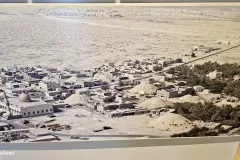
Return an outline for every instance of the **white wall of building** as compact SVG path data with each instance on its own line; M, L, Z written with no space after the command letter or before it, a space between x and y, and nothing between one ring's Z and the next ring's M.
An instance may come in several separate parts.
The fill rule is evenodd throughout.
M53 106L50 104L45 104L43 105L36 106L30 107L28 107L21 109L21 113L23 117L29 117L43 115L49 114L53 113Z

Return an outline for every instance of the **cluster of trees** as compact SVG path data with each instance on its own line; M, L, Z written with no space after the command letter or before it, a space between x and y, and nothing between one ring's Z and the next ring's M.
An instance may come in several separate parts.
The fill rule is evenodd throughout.
M185 133L175 134L170 137L196 137L211 136L217 136L219 135L217 131L210 130L210 129L205 127L201 128L195 127L193 129L188 132Z
M153 67L153 71L158 72L156 71L161 71L162 70L162 66L158 65L157 65Z
M240 80L235 80L233 79L235 75L240 75L240 65L236 64L218 64L217 62L211 63L213 62L208 62L201 65L196 65L192 68L191 68L187 66L182 66L175 69L171 69L169 72L173 73L177 73L178 78L181 80L186 81L188 85L193 86L199 85L204 87L207 89L211 89L209 90L213 93L226 93L226 94L240 98ZM208 73L213 71L216 70L220 72L222 72L222 79L211 79L206 76Z
M225 88L224 87L223 92L227 94L228 95L234 96L235 97L240 98L240 80L236 80L238 81L232 81L228 83L227 84Z
M175 61L175 63L182 63L184 61L180 58L177 58Z
M207 62L201 65L195 65L193 69L193 71L199 74L203 74L205 75L212 71L217 70L218 72L222 72L222 77L225 78L234 79L232 78L236 75L240 75L240 65L239 65L235 63L231 64L227 63L223 64L220 64L216 62L209 62L211 61Z
M230 105L223 107L218 107L211 103L201 104L203 103L176 103L171 107L169 108L175 108L175 113L179 114L189 119L190 120L201 120L207 122L215 122L219 123L223 125L229 125L235 127L240 127L240 106L234 107L234 108Z
M202 74L198 74L192 70L188 67L186 66L182 66L184 67L178 68L178 76L180 80L183 80L187 82L187 85L194 86L195 86L199 85L211 90L212 93L221 93L224 88L226 87L227 83L225 81L219 80L214 80L210 79L204 75Z

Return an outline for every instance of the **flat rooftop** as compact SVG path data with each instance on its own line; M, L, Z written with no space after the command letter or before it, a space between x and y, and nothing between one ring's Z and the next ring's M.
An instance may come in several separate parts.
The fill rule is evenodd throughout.
M36 107L40 105L47 105L47 103L38 98L30 98L33 100L30 102L24 102L20 101L19 97L11 97L13 98L8 98L10 105L11 106L13 106L19 108L23 108L32 107L36 106ZM1 99L0 102L4 103L3 99L2 101Z
M0 122L0 127L10 126L9 125L9 124L4 122Z

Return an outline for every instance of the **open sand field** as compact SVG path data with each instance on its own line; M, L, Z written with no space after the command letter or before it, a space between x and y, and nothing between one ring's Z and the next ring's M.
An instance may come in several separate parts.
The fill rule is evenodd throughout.
M109 136L112 135L119 136L118 138L121 138L121 135L142 135L165 136L170 136L173 132L169 131L165 131L155 130L146 125L154 119L146 115L130 116L118 118L109 118L97 113L93 113L81 107L76 107L78 108L67 109L60 113L54 113L58 117L52 118L45 116L26 118L31 121L32 126L40 123L43 123L48 120L55 119L54 123L58 123L62 125L71 125L72 129L70 130L64 130L55 132L47 130L46 128L42 128L34 129L33 133L47 133L51 132L61 137L62 140L69 140L69 135L98 135L103 137L99 138L103 138L109 139ZM94 132L93 130L101 129L104 126L111 126L112 129L99 132ZM19 120L11 120L15 123L19 124ZM92 136L91 139L95 139ZM116 139L118 137L113 138ZM79 115L77 116L74 115ZM107 135L103 136L102 135Z
M116 61L120 61L128 59L137 59L149 57L180 57L188 60L184 55L189 53L193 46L201 44L208 46L226 48L240 43L240 7L235 6L205 6L195 7L155 6L107 5L75 5L2 5L0 8L0 67L13 64L34 65L38 64L47 66L62 67L71 67L75 69L82 69L95 67L109 60ZM238 48L207 60L216 60L220 62L240 62L240 49ZM231 45L218 44L219 41L224 42L230 41Z

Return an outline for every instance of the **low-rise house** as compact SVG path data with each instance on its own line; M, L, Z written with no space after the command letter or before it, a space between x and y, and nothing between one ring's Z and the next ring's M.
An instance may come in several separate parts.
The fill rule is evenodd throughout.
M203 93L207 94L211 92L210 91L209 89L205 89L204 88Z
M166 73L165 76L167 79L171 79L175 77L174 74L172 74Z
M157 91L157 96L159 96L166 99L178 97L178 91L171 89L162 89Z
M76 77L79 78L83 78L90 77L92 75L89 73L79 73L75 74ZM73 76L74 76L75 75L73 75Z
M84 95L82 94L89 95L90 95L90 90L87 88L79 88L81 89L76 89L75 92L77 94Z
M194 89L192 87L184 86L175 86L174 88L170 88L158 90L157 93L158 96L168 99L171 98L180 97L188 94L190 91L190 90Z
M18 74L15 76L15 80L16 80L20 81L24 79L24 76L20 74Z
M76 84L72 82L73 83L67 82L66 82L62 84L62 87L70 89L77 89L81 88L81 85L80 84Z
M132 82L131 82L134 86L140 84L142 82L139 80L132 80Z
M106 85L109 83L99 80L95 80L97 81L87 81L83 82L83 86L86 87L92 87L97 86Z
M39 72L33 71L29 72L27 72L27 76L24 78L29 79L40 79L44 77L42 77L37 73Z
M178 97L180 97L188 94L191 89L193 89L193 88L185 86L179 87L181 86L178 86L175 88L178 93Z
M59 108L68 108L71 106L69 104L63 101L56 101L56 102L51 105L53 105L53 109L56 110Z
M98 106L97 105L97 110L103 113L105 113L107 111L112 111L118 109L133 109L134 107L133 103L129 102L118 103L114 102L115 103L102 104Z
M71 75L60 74L58 77L60 79L67 79L71 77Z
M66 93L70 95L73 94L75 94L75 89L61 89L60 92L62 93Z
M41 82L41 79L31 79L25 80L26 79L22 80L22 82L28 84L26 85L31 86L33 84L37 84Z
M202 86L194 86L193 89L197 92L202 92L204 89L204 87Z
M122 103L127 101L129 99L125 96L122 95L124 94L119 93L115 96L115 102Z
M119 80L128 80L129 78L129 76L122 76L117 79Z
M166 78L166 76L164 75L153 75L152 78L154 78L155 81L161 82L165 82Z
M58 88L62 88L61 87L60 83L52 82L42 82L42 80L39 84L39 89L45 91L54 91Z
M141 74L130 74L126 76L130 78L129 79L141 78L142 77Z
M93 87L95 85L94 82L90 81L85 81L84 83L83 81L83 86L86 87Z
M132 89L134 87L132 86L118 86L117 85L116 90L120 91Z
M210 74L205 75L211 79L218 79L222 78L222 72L218 72L216 69L215 71L208 73Z
M16 75L16 71L6 70L2 70L1 72L1 76L15 76Z
M123 103L119 103L119 107L117 108L122 109L133 109L134 107L133 103L131 102L121 102Z
M108 111L115 110L119 107L119 103L110 103L106 104L102 104L97 106L97 110L103 113L108 110Z
M107 112L107 115L112 118L119 117L127 116L138 115L150 113L151 111L147 109L126 109L124 110L119 109L115 110L111 112Z
M24 83L23 83L9 82L5 84L8 89L22 88L24 88L28 86Z
M149 84L153 84L155 82L154 78L146 78L148 79L144 79L141 81Z
M46 71L49 73L58 73L59 71L55 68L46 68Z
M62 94L61 93L60 91L46 91L45 93L46 97L55 97Z
M14 81L15 77L13 76L4 75L0 77L2 78L0 80L1 80L1 84L6 84L4 83Z
M29 91L29 89L27 88L15 88L11 89L7 89L4 91L7 91L5 92L11 95L18 95L24 93L28 93Z

